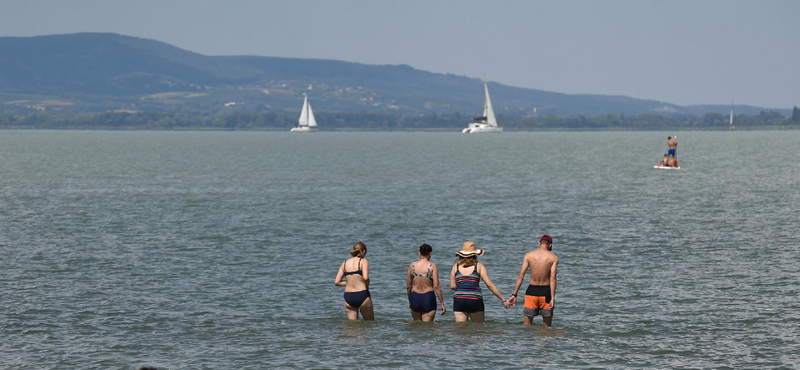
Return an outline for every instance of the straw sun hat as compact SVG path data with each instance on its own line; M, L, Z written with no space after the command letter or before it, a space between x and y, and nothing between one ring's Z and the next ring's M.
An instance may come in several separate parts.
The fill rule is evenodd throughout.
M485 250L480 249L476 249L475 243L468 241L463 244L461 251L455 253L457 256L462 257L480 256L484 254Z

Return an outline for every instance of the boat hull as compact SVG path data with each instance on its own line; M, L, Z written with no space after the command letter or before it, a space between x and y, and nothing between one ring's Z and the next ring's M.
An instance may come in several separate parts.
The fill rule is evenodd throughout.
M317 130L316 128L312 128L307 126L303 126L301 127L295 127L290 130L290 132L316 132Z
M487 124L477 123L472 123L466 128L462 130L462 133L500 133L504 130L500 127L492 126Z

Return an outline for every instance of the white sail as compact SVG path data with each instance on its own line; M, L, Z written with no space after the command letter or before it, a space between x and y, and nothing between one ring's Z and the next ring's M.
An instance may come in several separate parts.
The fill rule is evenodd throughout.
M295 127L290 130L290 132L317 132L317 123L312 110L306 94L304 94L304 102L298 122L299 123L298 127Z
M308 99L306 94L304 102L299 120L299 126L302 127L306 126L309 127L316 127L317 125L315 118Z
M729 128L732 128L733 127L732 123L733 125L733 111L731 108L730 117Z
M299 127L308 126L309 117L308 116L308 111L309 105L307 96L305 96L305 98L301 113L299 120Z
M310 127L316 127L317 125L310 103L307 103L308 116L308 120L307 125Z
M483 116L486 117L487 123L488 124L494 127L497 127L497 123L496 119L491 102L486 82L484 82L485 92L485 99Z

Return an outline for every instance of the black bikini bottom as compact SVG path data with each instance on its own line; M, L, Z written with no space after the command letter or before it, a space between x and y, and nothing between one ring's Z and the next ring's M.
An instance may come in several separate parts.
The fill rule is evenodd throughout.
M370 294L368 290L362 290L364 291L352 292L344 292L344 298L346 303L355 308L359 308L363 303L366 299L370 297Z

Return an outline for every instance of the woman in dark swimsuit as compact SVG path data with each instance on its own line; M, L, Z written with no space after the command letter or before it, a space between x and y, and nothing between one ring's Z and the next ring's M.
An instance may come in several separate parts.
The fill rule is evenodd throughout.
M357 321L359 310L364 320L374 320L373 306L369 291L369 265L367 260L363 259L367 251L366 247L362 242L358 242L353 247L350 252L353 257L343 262L336 276L335 281L335 286L345 286L345 291L344 295L345 303L345 311L348 319Z
M476 249L474 243L469 241L463 244L463 249L455 254L460 258L453 266L451 273L450 284L451 291L455 289L453 310L456 322L465 322L469 320L473 322L484 322L484 306L483 297L479 284L482 279L493 295L494 294L502 301L505 308L509 307L510 303L505 300L500 292L491 281L484 265L477 261L477 256L483 255L485 251L480 249Z
M443 315L446 311L442 296L442 291L439 282L438 270L436 264L430 261L432 253L432 247L426 243L419 247L419 253L420 259L410 264L408 269L407 278L407 292L409 300L409 307L414 321L420 320L428 322L434 320L436 313L436 299L437 295L441 306L441 314Z

